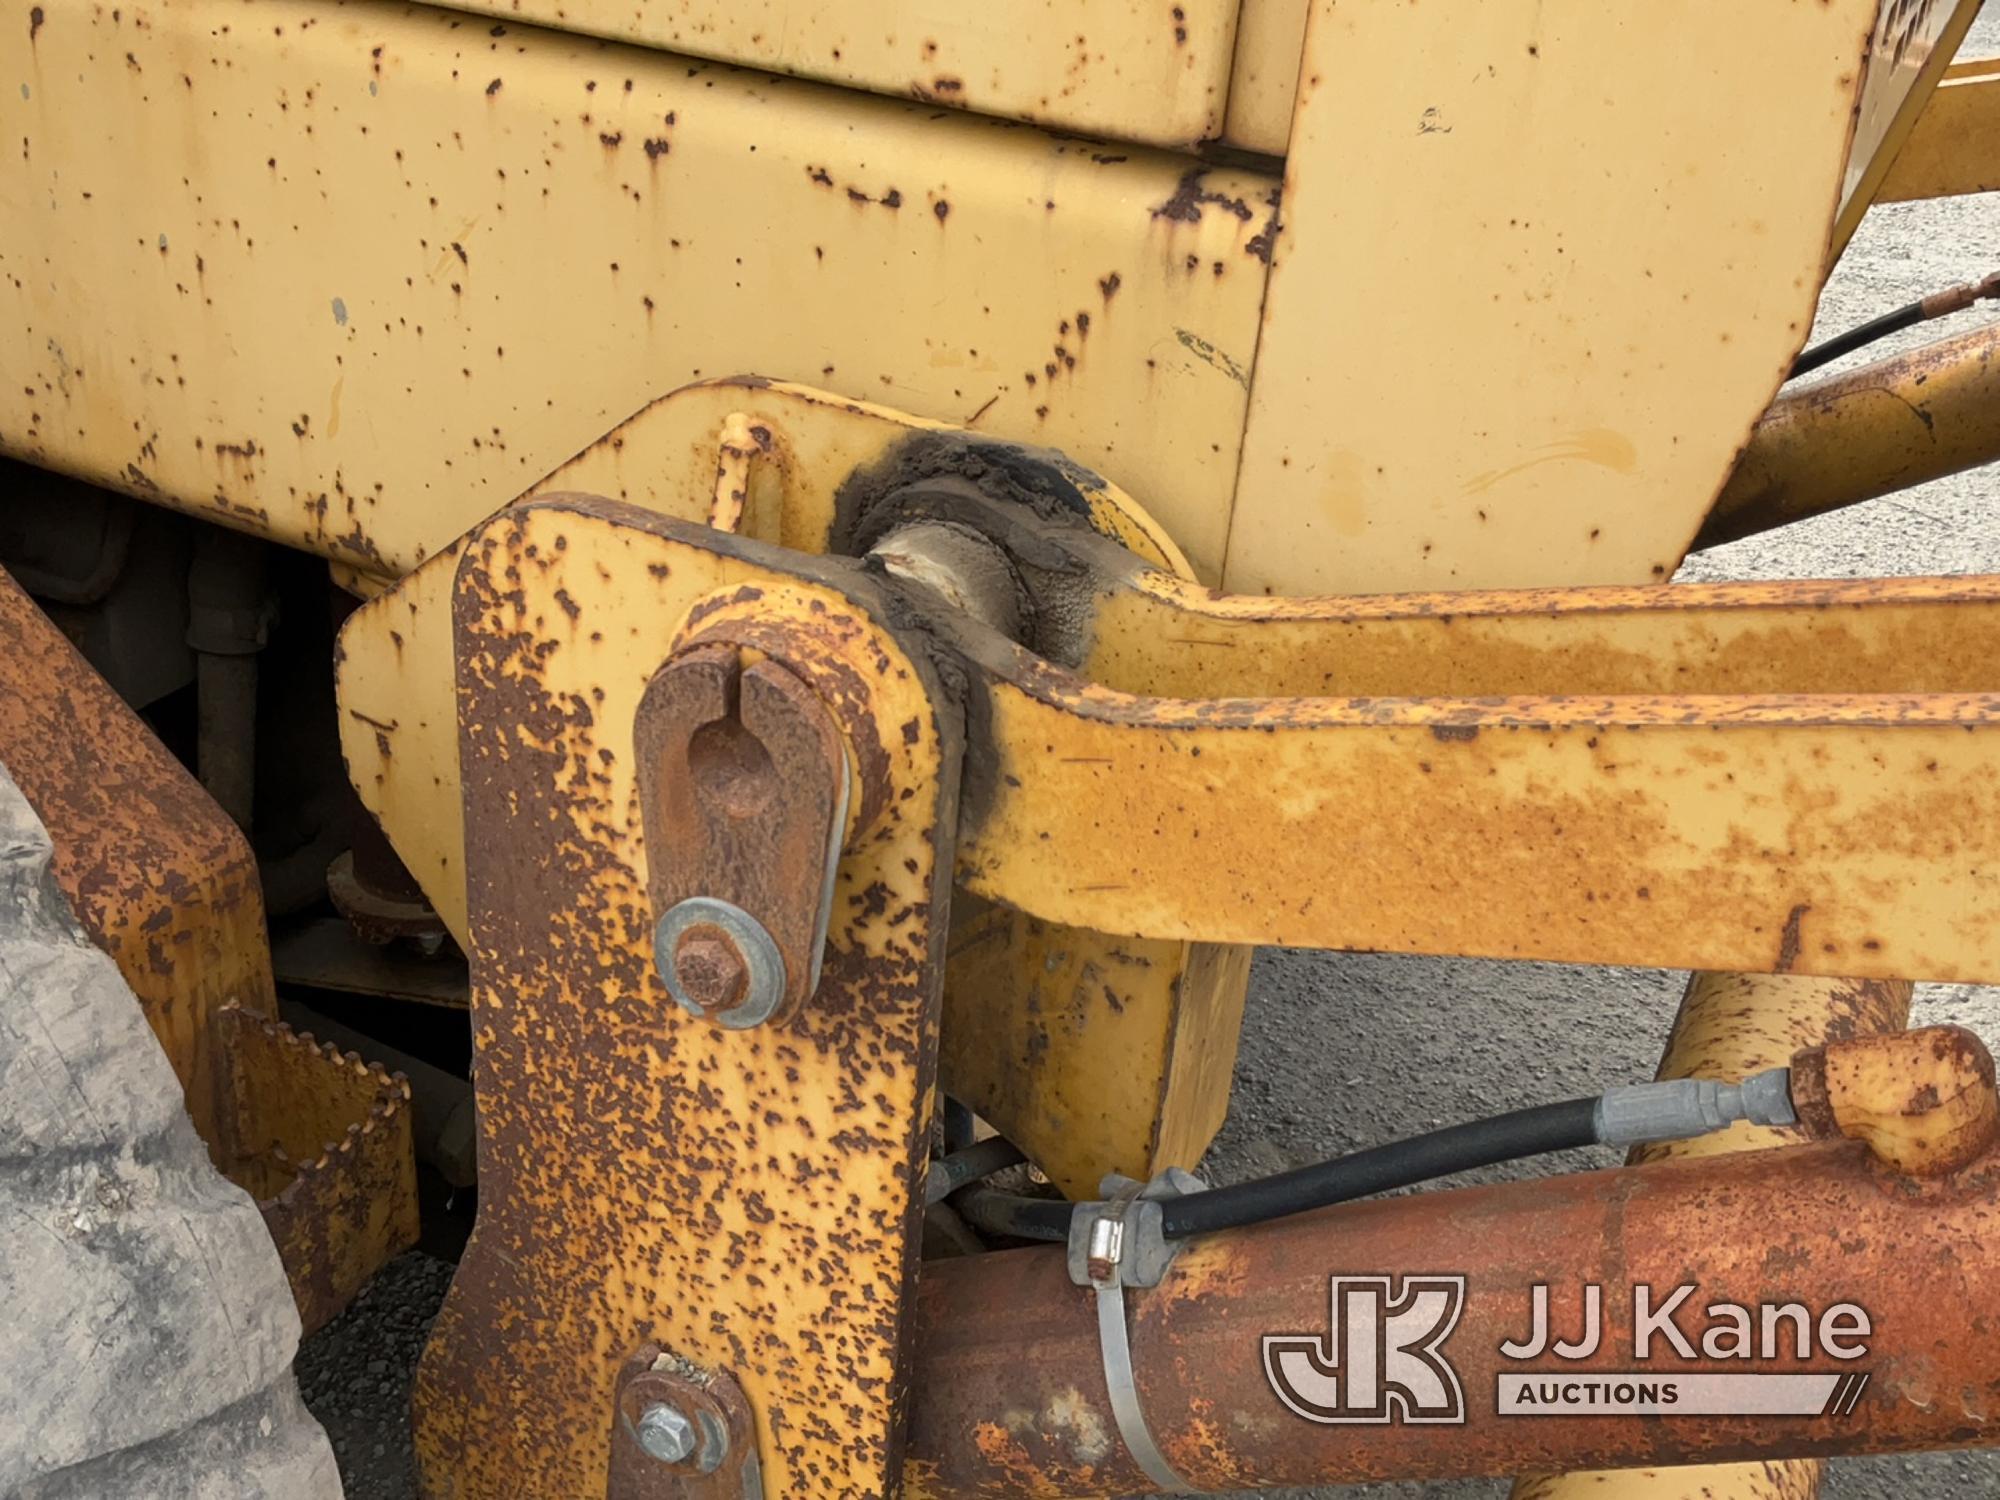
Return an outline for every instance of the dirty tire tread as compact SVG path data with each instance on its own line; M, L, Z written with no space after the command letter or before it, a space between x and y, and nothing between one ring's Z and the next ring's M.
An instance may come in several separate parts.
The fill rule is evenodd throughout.
M340 1500L332 1449L299 1400L291 1368L301 1328L283 1270L254 1202L215 1170L186 1113L175 1076L116 966L91 944L52 878L50 838L17 787L0 767L0 1498L33 1500Z

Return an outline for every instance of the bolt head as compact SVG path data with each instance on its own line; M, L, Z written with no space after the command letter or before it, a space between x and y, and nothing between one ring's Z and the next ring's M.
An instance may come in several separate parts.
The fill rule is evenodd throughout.
M730 1010L741 1004L749 984L748 964L732 938L716 926L699 923L683 933L676 945L674 959L677 980L686 996L710 1014Z
M635 1426L637 1440L641 1449L654 1459L667 1464L683 1463L694 1453L700 1438L694 1423L679 1409L664 1402L655 1402L646 1407Z

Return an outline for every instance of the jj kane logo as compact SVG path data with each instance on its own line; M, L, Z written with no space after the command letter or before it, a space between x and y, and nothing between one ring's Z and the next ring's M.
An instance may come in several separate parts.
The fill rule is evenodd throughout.
M1397 1283L1387 1276L1332 1277L1330 1336L1295 1334L1265 1336L1262 1346L1267 1377L1281 1401L1300 1416L1320 1423L1463 1423L1465 1416L1463 1393L1457 1372L1440 1351L1459 1321L1466 1296L1465 1276L1410 1276Z
M1845 1417L1856 1408L1869 1376L1851 1363L1866 1357L1872 1321L1859 1305L1839 1302L1816 1314L1801 1302L1699 1304L1697 1286L1632 1287L1628 1318L1607 1319L1603 1287L1582 1286L1563 1321L1574 1337L1557 1332L1550 1286L1532 1287L1518 1337L1499 1341L1495 1365L1495 1415L1728 1415ZM1263 1337L1264 1368L1273 1391L1290 1411L1318 1424L1463 1423L1468 1419L1464 1387L1444 1347L1458 1326L1467 1300L1467 1278L1458 1275L1332 1276L1327 1332L1274 1334ZM1798 1369L1798 1364L1834 1361L1834 1368Z

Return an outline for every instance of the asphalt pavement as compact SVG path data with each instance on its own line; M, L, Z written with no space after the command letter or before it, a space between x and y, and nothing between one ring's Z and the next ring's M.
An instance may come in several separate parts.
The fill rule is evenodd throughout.
M1246 1178L1452 1122L1650 1077L1685 980L1683 973L1263 950L1255 965L1230 1117L1204 1166L1213 1181ZM410 1254L387 1269L351 1311L305 1344L298 1365L303 1395L332 1435L351 1500L412 1500L406 1420L409 1374L450 1273L445 1263ZM2000 572L2000 466L1992 466L1692 558L1678 576L1691 580L1873 576ZM1932 291L2000 268L2000 193L1946 202L1880 207L1869 214L1822 297L1814 341ZM2000 1495L2000 1452L1834 1461L1822 1491L1827 1500L1897 1500L1916 1495L1962 1500ZM2000 1042L2000 991L1926 985L1918 992L1917 1022L1956 1021ZM1489 1500L1507 1493L1504 1481L1359 1486L1286 1492L1351 1500ZM1977 22L1966 55L2000 54L2000 10ZM1578 1153L1521 1169L1536 1173L1610 1164L1609 1154ZM1938 335L1935 325L1878 347L1865 358ZM1992 315L1990 309L1956 317L1951 332Z

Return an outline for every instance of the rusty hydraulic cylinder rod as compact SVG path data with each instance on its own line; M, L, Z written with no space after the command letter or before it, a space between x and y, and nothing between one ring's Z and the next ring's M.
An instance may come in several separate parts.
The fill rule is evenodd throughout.
M1969 469L2000 458L2000 321L1995 321L1782 395L1759 421L1738 463L1691 548L1702 550Z
M1924 1449L2000 1442L2000 1321L1981 1314L2000 1304L2000 1172L1990 1102L1969 1110L1964 1091L1922 1082L1922 1099L1942 1097L1952 1114L1897 1149L1907 1164L1948 1148L1964 1166L1928 1181L1897 1173L1857 1141L1838 1141L1362 1203L1193 1242L1153 1290L1128 1292L1131 1360L1146 1419L1164 1457L1195 1491ZM1139 1494L1155 1488L1124 1449L1108 1393L1090 1293L1072 1285L1058 1248L970 1257L927 1265L921 1287L907 1478L921 1496ZM1424 1422L1307 1420L1277 1394L1265 1368L1264 1336L1328 1336L1331 1277L1465 1277L1461 1313L1438 1348L1463 1389L1461 1416ZM1845 1415L1497 1414L1502 1376L1545 1375L1560 1388L1630 1370L1684 1385L1689 1374L1796 1373L1870 1377ZM1601 1340L1589 1354L1509 1359L1502 1343L1532 1339L1535 1288L1545 1287L1552 1338L1578 1340L1590 1285L1601 1288ZM1729 1320L1714 1308L1742 1307L1760 1332L1768 1305L1801 1305L1815 1334L1801 1360L1787 1314L1769 1324L1781 1334L1749 1359L1704 1336ZM1695 1356L1680 1358L1663 1334L1635 1356L1637 1322L1691 1284L1674 1322ZM1860 1068L1893 1087L1901 1060L1866 1056L1825 1072L1831 1090ZM1845 1303L1865 1311L1866 1336L1827 1344L1830 1317L1854 1325ZM1894 1118L1833 1107L1858 1130ZM1970 1129L1979 1132L1979 1154L1963 1155Z

